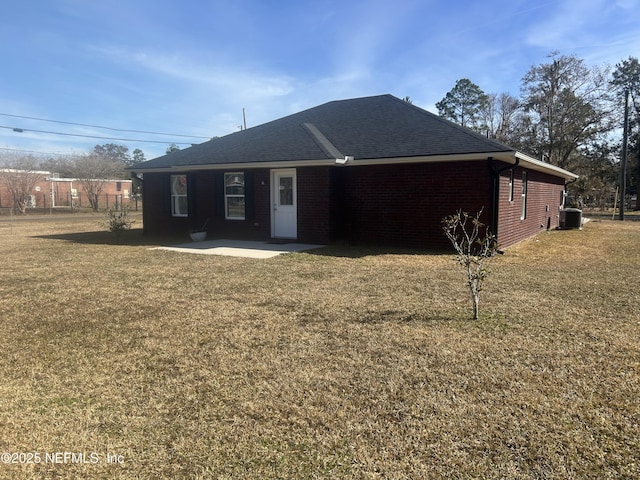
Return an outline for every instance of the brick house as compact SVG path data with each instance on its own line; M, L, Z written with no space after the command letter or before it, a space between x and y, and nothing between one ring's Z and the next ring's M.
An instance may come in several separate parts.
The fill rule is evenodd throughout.
M294 239L301 242L325 244L341 239L359 243L421 247L443 247L447 242L441 230L441 219L459 209L475 213L483 208L483 221L489 225L504 248L543 230L557 227L566 184L578 178L574 174L533 158L392 96L383 95L327 103L268 123L212 140L141 163L131 168L133 173L143 173L144 233L186 232L207 222L209 234L217 238L274 239Z
M39 177L30 194L29 208L69 207L72 201L75 207L88 207L90 204L79 180L71 178L60 178L56 174L46 171L28 172ZM99 204L102 209L117 204L129 204L131 200L132 180L113 179L103 181L104 185L100 195ZM2 176L16 174L16 171L0 169L0 208L8 208L13 207L13 199Z

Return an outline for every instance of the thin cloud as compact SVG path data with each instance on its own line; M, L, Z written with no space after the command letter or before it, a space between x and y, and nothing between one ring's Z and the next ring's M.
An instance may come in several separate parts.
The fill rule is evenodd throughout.
M594 43L594 39L601 35L602 29L606 28L607 20L611 16L620 14L620 7L606 0L568 0L560 3L559 8L550 11L550 15L530 26L525 37L527 45L548 49L559 49L574 46L589 45ZM609 31L610 35L614 36L616 31Z
M161 74L168 80L177 80L191 84L196 84L212 89L212 93L225 94L233 90L237 95L256 96L281 96L290 93L292 89L291 79L284 75L273 75L267 72L244 71L233 65L223 64L203 64L202 60L196 61L183 54L171 54L143 51L131 51L127 48L115 47L94 47L95 51L100 53L109 59L122 65L128 65L149 75Z

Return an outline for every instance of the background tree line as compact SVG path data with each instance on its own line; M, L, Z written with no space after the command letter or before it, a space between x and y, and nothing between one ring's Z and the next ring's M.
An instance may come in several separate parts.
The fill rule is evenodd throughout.
M30 195L42 176L40 172L45 171L58 174L62 178L73 178L77 180L89 200L91 206L94 210L98 210L98 200L108 180L127 179L131 178L130 173L125 168L146 160L142 150L136 148L131 155L127 146L113 144L95 145L93 150L84 154L72 155L55 158L39 158L33 155L7 152L0 154L0 169L4 170L0 177L0 181L5 187L13 199L14 206L18 212L25 213ZM139 194L141 190L140 182L133 178L132 194Z
M553 51L545 63L531 67L522 78L519 97L506 92L486 94L478 85L465 78L458 80L455 85L436 106L441 116L546 162L577 173L581 177L569 187L572 194L592 206L603 207L613 199L620 176L625 90L629 93L630 102L627 183L627 192L637 194L640 175L639 149L640 145L640 65L637 58L631 57L617 64L614 68L597 66L589 68L583 60L571 55L563 55ZM640 202L636 201L635 208L640 210Z
M542 160L577 173L581 177L569 187L573 195L590 205L604 207L611 201L620 177L624 99L627 91L630 99L627 181L628 192L636 195L635 209L640 209L639 187L640 177L640 64L637 58L631 57L616 64L615 68L586 65L581 58L552 52L545 63L531 67L522 78L519 98L507 92L488 94L467 78L461 78L436 106L441 116ZM130 178L125 168L145 160L143 150L135 149L130 156L128 147L115 144L96 145L90 153L39 161L32 155L0 154L0 168L14 170L12 174L3 174L3 179L19 210L24 210L28 193L33 189L34 175L16 173L43 170L57 173L64 177L78 179L89 198L97 198L101 191L100 183L88 180ZM133 193L140 193L140 183L134 178ZM165 153L178 150L177 145L171 144Z
M136 149L130 154L127 146L110 143L95 146L92 151L84 154L62 156L55 158L39 158L33 155L10 152L0 152L0 170L4 170L0 176L0 185L4 185L13 200L14 206L19 213L25 213L27 208L30 195L42 176L40 172L45 171L57 174L62 178L73 178L77 180L89 200L91 207L97 211L100 196L108 180L127 179L132 179L132 193L138 195L142 193L140 177L132 177L126 168L142 162L146 160L144 153L141 149ZM179 146L172 142L166 149L167 154L179 150Z

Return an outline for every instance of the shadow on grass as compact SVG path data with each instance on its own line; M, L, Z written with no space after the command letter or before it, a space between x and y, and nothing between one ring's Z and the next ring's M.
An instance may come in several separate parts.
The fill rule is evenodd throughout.
M134 228L117 234L103 230L99 231L36 235L35 238L60 240L79 244L141 246L151 247L158 246L165 246L190 243L191 239L185 233L177 233L173 235L157 235L143 234L142 228ZM337 242L333 244L302 252L309 255L344 258L350 258L354 259L382 255L450 255L454 252L441 249L423 249L377 246L355 245L343 242ZM217 238L211 238L207 240L214 240Z
M384 309L382 310L364 310L360 312L348 311L350 312L343 312L339 319L326 315L321 312L311 312L307 314L301 313L298 319L298 324L303 327L325 324L330 324L338 320L343 322L365 326L369 325L371 326L387 324L409 325L422 324L432 324L461 325L468 324L482 327L487 323L483 320L477 321L473 320L471 316L471 312L464 309L457 311L444 310L440 312L434 310L426 312L407 311L399 309Z
M142 228L132 228L131 230L125 231L118 234L106 231L77 232L73 233L38 235L34 238L61 240L73 243L84 244L107 245L146 246L155 246L189 242L189 237L182 234L157 236L149 235L143 235Z
M338 241L338 242L316 249L306 251L302 253L313 255L355 259L381 255L401 255L405 256L420 255L450 255L454 253L453 250L447 250L444 248L424 248L422 249L416 248L385 246L375 246L361 245Z
M384 323L403 323L407 324L414 323L447 323L465 321L463 317L451 314L439 313L422 313L398 310L384 310L380 311L370 311L364 312L359 316L351 320L355 323L374 325Z
M494 337L511 331L518 322L499 313L491 312L481 312L479 320L473 319L471 304L467 308L462 307L454 310L444 308L440 311L435 310L424 312L415 312L392 309L377 311L366 311L347 319L352 323L362 325L376 325L387 324L408 325L423 324L447 326L477 334L490 332Z

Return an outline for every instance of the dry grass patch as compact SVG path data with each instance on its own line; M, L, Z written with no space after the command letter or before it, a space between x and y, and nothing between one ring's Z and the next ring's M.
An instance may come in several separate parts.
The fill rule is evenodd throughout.
M639 410L640 370L637 274L640 263L640 223L591 222L581 231L550 232L513 247L495 261L481 299L481 321L470 321L471 307L463 276L451 255L418 255L342 247L259 260L150 251L139 230L126 231L119 245L106 233L95 233L96 220L71 224L26 222L9 229L0 222L0 250L2 254L0 363L3 379L0 385L0 450L14 452L97 452L123 455L125 464L0 465L0 476L30 478L636 478L640 472Z

